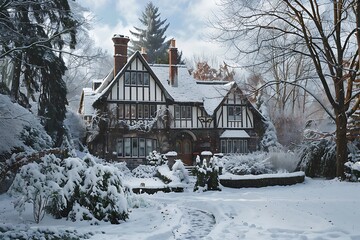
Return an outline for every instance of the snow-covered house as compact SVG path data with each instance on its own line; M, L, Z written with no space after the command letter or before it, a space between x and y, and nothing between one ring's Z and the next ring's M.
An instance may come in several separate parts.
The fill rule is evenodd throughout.
M148 153L154 150L164 153L171 151L176 151L185 164L192 165L195 157L203 151L210 151L214 153L244 153L256 150L262 129L262 116L252 105L242 93L235 82L216 81L218 82L197 81L193 78L185 66L179 65L176 62L178 52L175 46L175 39L171 41L169 52L169 65L151 65L146 60L146 54L137 52L128 58L127 53L127 45L130 38L120 35L114 35L113 40L115 49L114 58L114 69L102 80L101 84L95 84L92 89L87 88L83 90L79 111L89 125L89 135L87 139L89 148L91 152L107 159L126 161L130 168L144 162Z

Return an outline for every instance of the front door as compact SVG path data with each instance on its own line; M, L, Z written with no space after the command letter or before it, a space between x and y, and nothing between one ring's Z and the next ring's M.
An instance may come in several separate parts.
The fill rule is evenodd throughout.
M192 153L192 142L190 138L183 135L182 134L182 138L176 140L176 151L178 155L178 158L182 160L185 165L193 166Z

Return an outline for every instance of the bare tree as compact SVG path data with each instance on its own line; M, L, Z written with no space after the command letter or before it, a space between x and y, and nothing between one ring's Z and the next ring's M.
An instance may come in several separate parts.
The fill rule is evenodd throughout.
M360 103L359 92L353 90L353 83L358 78L360 63L359 59L360 47L360 2L353 0L343 0L323 1L311 0L307 1L295 0L270 0L250 1L222 0L222 12L214 21L214 25L219 31L218 40L229 44L237 50L237 57L258 53L266 47L281 50L284 56L292 56L297 55L310 59L316 70L318 80L324 90L331 109L325 109L336 124L336 176L344 178L344 164L347 160L347 120L356 110ZM274 39L278 39L285 36L294 40L289 44L273 46Z

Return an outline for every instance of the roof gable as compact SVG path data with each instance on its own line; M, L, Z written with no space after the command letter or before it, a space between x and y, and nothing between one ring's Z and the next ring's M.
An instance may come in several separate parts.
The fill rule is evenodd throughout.
M150 67L146 60L144 58L139 51L136 51L129 59L122 69L119 72L111 81L107 81L107 83L104 83L108 78L109 77L105 78L104 82L99 88L99 96L97 100L95 101L106 98L109 94L112 88L117 82L120 78L125 72L125 71L129 69L136 59L138 59L142 64L145 69L151 76L154 80L159 86L164 93L165 97L169 100L173 101L173 99L166 89L163 85L163 83L159 80L157 76Z

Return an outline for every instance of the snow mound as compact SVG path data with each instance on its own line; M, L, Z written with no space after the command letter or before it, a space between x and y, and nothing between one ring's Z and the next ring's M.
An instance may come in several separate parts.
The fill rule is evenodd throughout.
M10 153L16 149L22 149L26 151L39 150L50 147L52 143L50 136L46 132L36 116L26 109L16 103L11 102L10 98L8 96L0 94L0 110L1 114L0 119L0 154Z

